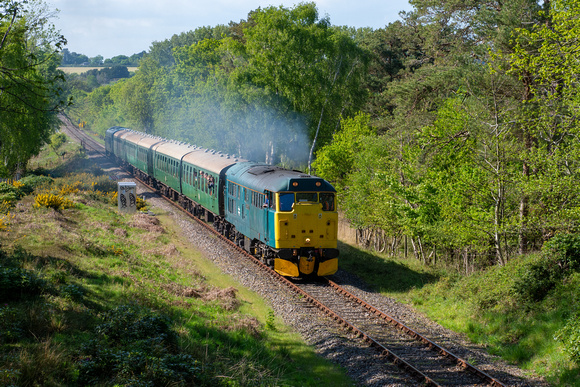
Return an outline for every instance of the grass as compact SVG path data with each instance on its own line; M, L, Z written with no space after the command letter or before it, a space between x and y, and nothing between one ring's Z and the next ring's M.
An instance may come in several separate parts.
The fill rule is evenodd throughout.
M48 151L35 162L54 177L52 184L39 185L11 204L14 215L7 229L0 234L0 385L42 385L46 386L103 385L211 385L238 386L247 385L312 386L316 385L349 386L352 382L341 369L319 357L293 331L274 316L270 307L262 298L224 274L193 247L182 240L177 226L169 215L156 209L157 215L119 215L106 192L116 185L105 176L86 172L99 170L72 149L65 158L46 167L51 155ZM34 206L36 196L51 191L75 203L72 208L58 209Z
M555 286L536 299L529 299L526 292L535 285L533 280L523 282L523 287L519 282L523 274L548 259L538 253L515 259L503 267L494 267L465 277L444 268L425 267L415 259L400 259L341 245L341 267L362 277L381 293L413 306L435 321L454 331L466 334L472 342L486 346L490 353L498 355L528 371L544 377L553 385L566 386L580 386L580 368L566 352L579 344L566 336L570 343L555 338L558 332L570 324L580 311L580 273L567 271L565 276L555 279ZM576 331L577 338L580 332Z

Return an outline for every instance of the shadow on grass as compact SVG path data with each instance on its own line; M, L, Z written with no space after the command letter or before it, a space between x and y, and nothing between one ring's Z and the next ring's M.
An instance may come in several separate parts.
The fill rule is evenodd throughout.
M114 164L111 160L103 156L95 158L88 158L86 154L91 154L91 152L75 152L57 166L52 168L45 166L40 166L30 171L32 174L50 176L54 178L63 177L79 171L84 171L98 175L103 174L103 169L111 168Z
M439 279L438 276L428 273L415 271L404 265L395 261L379 256L368 251L339 242L340 257L339 258L339 268L360 278L373 287L374 290L381 292L392 293L405 292L414 288L419 289L427 284L435 282ZM352 283L348 283L349 285L361 287L361 283L355 283L357 279L352 279Z
M559 376L559 381L560 385L565 386L576 386L580 385L580 380L578 375L580 375L580 366L576 366L576 367L569 369L563 370Z

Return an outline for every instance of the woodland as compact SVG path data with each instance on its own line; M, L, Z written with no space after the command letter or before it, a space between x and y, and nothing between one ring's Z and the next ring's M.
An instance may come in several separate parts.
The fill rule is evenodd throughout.
M580 345L579 285L580 281L580 144L579 140L580 0L409 0L414 10L400 13L400 20L376 30L333 25L329 17L321 17L315 3L301 3L291 8L271 6L250 11L245 20L178 33L164 41L152 42L148 53L117 57L113 66L80 74L64 74L57 66L87 59L81 54L65 51L66 40L50 21L56 13L41 0L0 0L0 178L19 179L0 183L2 247L13 246L13 253L0 252L0 353L0 385L33 385L55 379L54 385L87 385L93 375L107 375L113 355L122 366L111 385L135 372L120 354L136 349L149 359L150 342L139 339L127 347L107 342L108 334L93 342L91 328L141 315L121 303L136 299L172 314L176 324L184 324L183 357L153 358L150 377L163 377L162 386L176 381L161 364L171 361L189 375L215 386L214 375L228 385L250 380L276 385L275 377L263 380L263 370L280 375L262 341L243 336L240 357L222 356L223 331L207 336L204 329L214 329L214 306L199 316L212 316L212 324L172 308L179 303L162 299L165 274L157 279L159 256L143 259L143 278L120 288L114 279L93 287L93 280L115 268L124 273L143 252L141 243L117 245L124 235L143 235L133 230L122 232L116 213L106 222L84 203L95 202L95 176L86 173L87 197L66 211L32 208L31 202L48 195L42 191L18 204L29 181L52 180L38 162L50 147L60 163L69 144L57 131L64 116L99 135L116 125L322 176L336 186L340 213L358 232L360 242L378 253L340 243L340 268L359 276L383 294L413 306L441 324L486 347L490 353L548 378L557 385L579 385ZM68 221L82 213L97 230L77 232ZM74 175L51 191L78 193ZM256 356L265 359L246 363L247 343L256 343ZM282 363L300 370L283 346ZM92 298L112 302L89 313ZM79 345L94 352L89 363L79 353ZM138 70L129 73L123 60L138 61ZM206 375L189 356L211 365ZM330 375L307 359L304 367ZM76 265L96 274L82 279ZM240 319L236 310L222 318L228 322ZM23 243L43 256L32 256L19 246ZM55 246L55 257L46 257L48 246ZM267 313L266 327L273 327L273 314ZM145 293L136 284L154 283ZM190 271L174 270L191 281ZM318 376L306 376L315 385L320 385ZM69 147L68 156L85 154ZM239 368L243 373L222 380ZM80 338L92 338L88 348ZM237 332L228 343L238 343ZM112 185L108 175L99 178ZM65 317L54 318L56 309ZM102 63L99 56L88 61Z
M329 17L320 17L315 3L301 3L291 8L271 6L250 11L246 20L179 33L164 41L152 43L132 77L101 85L80 85L82 78L69 83L57 69L65 41L48 23L50 12L38 3L28 11L12 1L1 1L0 82L0 150L8 176L22 169L56 127L56 114L66 109L72 119L86 121L91 129L102 134L109 126L121 126L319 175L333 182L339 193L340 207L351 224L374 238L376 249L398 252L405 241L409 251L426 264L444 261L456 264L467 271L491 265L503 265L514 256L537 250L552 236L577 232L580 209L578 186L578 48L580 4L578 0L540 1L412 0L413 11L400 13L400 20L377 30L332 25Z

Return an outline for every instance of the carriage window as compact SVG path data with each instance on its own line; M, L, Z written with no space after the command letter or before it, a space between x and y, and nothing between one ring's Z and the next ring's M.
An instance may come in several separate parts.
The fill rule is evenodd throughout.
M316 193L298 192L300 193L296 193L296 201L299 202L318 202L318 198L317 193Z
M332 193L320 193L320 202L322 205L322 209L325 211L334 211L334 194Z
M280 194L279 195L279 201L280 211L285 211L287 212L292 211L292 207L294 203L294 194L292 193L282 193Z

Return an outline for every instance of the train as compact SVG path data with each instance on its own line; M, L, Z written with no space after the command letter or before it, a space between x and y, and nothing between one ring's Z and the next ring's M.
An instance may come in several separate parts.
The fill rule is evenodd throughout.
M106 154L113 157L130 169L134 175L177 203L192 215L211 223L216 230L283 276L301 278L333 275L338 269L339 251L337 247L338 217L336 206L336 191L330 183L319 177L263 163L254 162L213 150L116 126L108 129L105 135Z

